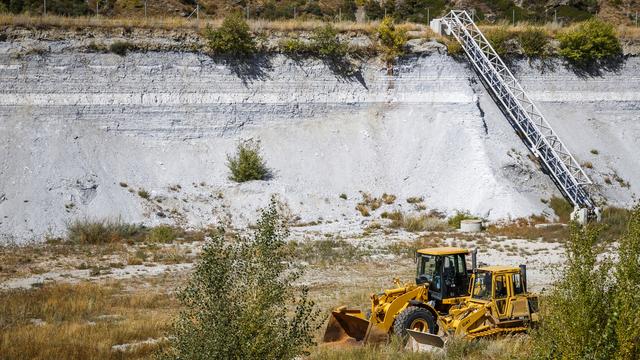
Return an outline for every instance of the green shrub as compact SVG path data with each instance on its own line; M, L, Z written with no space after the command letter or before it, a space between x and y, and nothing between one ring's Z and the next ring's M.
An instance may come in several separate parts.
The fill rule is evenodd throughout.
M640 206L631 213L628 229L620 241L616 253L609 257L604 257L605 246L598 242L600 226L579 227L576 223L571 225L571 236L565 247L567 254L565 265L560 278L549 295L543 299L541 325L535 336L536 358L556 359L640 359L640 331L638 314L640 313L640 293L637 288L640 283ZM617 262L613 263L612 258L618 258Z
M375 20L383 18L385 14L380 2L376 0L366 0L364 4L364 10L368 20Z
M580 226L572 222L570 236L565 246L566 252L565 266L560 278L551 292L542 302L542 321L535 343L542 358L553 359L611 359L613 354L611 342L615 340L612 335L609 319L613 306L613 293L608 286L611 263L607 261L599 262L597 258L600 251L597 246L599 234L596 228Z
M398 29L395 27L393 18L389 17L385 17L378 27L377 30L377 35L384 54L385 60L388 64L393 63L397 57L402 56L404 53L407 40L406 30Z
M150 230L147 236L147 241L155 243L170 243L174 241L177 237L177 231L172 227L168 225L160 225L155 227Z
M125 56L129 50L131 50L134 48L133 45L128 42L120 41L116 41L109 46L109 51L116 54L121 56Z
M601 222L603 226L601 237L604 242L610 243L619 240L622 235L625 234L628 229L630 218L632 213L629 209L614 207L607 207L602 210L601 217Z
M398 1L397 10L396 12L395 10L393 16L398 20L414 22L426 24L432 19L439 17L439 15L443 14L447 6L447 1L441 0L405 0L403 1ZM387 15L392 16L388 12Z
M260 147L258 143L249 141L245 141L238 144L235 156L227 155L227 166L231 172L230 179L237 182L244 182L254 180L266 180L270 174L269 170L266 166L260 152Z
M478 218L474 216L473 216L467 212L458 212L453 216L448 219L448 225L455 229L459 229L460 227L461 221L466 220L473 220Z
M314 343L315 331L320 327L320 312L308 297L308 288L294 283L301 277L302 268L294 266L286 241L288 234L283 217L277 212L276 202L272 200L270 206L262 211L262 215L252 236L239 236L229 242L222 231L212 237L204 247L201 258L189 280L178 296L183 308L173 328L173 334L169 337L170 345L165 354L167 358L177 359L288 359L301 358Z
M510 39L512 41L513 35L506 26L496 27L485 32L485 36L491 45L498 55L502 57L508 54L512 51L510 44Z
M282 53L296 56L301 55L309 51L309 47L306 43L299 39L295 38L288 38L280 41L279 44L279 48Z
M557 37L560 42L559 54L565 58L570 62L579 65L587 65L592 63L617 57L621 55L622 51L621 45L613 25L601 21L596 19L592 19L582 23L575 27L562 33Z
M640 293L639 289L640 279L640 207L636 207L629 217L627 234L620 239L618 253L619 260L615 270L615 278L616 282L614 298L614 304L615 310L614 314L617 349L616 350L616 359L640 359Z
M549 41L549 37L545 31L539 28L532 27L528 27L518 34L518 39L523 52L527 56L531 58L541 58L547 56L547 50Z
M136 236L144 231L141 226L129 224L125 224L119 221L103 220L91 220L86 219L82 220L77 220L67 225L67 240L72 243L83 244L103 244L117 242Z
M463 55L464 51L462 47L458 41L451 39L453 40L449 40L446 44L447 48L447 52L450 56L454 56L454 57Z
M240 58L252 56L256 51L256 44L254 39L250 32L249 26L241 14L235 13L225 18L220 28L215 30L208 27L205 30L205 37L211 50L216 54Z
M139 189L137 193L141 198L145 199L149 199L150 197L150 193L144 189Z
M332 24L328 23L325 26L315 29L311 37L311 50L321 57L331 58L337 60L339 60L347 55L348 49L347 45L339 40L337 31Z
M87 15L91 13L88 4L85 0L47 0L47 12L49 15L78 16ZM43 1L35 0L0 0L0 14L4 11L13 13L15 14L24 12L34 14L42 14L43 8Z
M340 21L355 21L356 19L355 13L356 15L357 6L355 0L342 0L339 5L337 10L333 11L332 15ZM325 9L325 13L327 12Z
M565 199L566 198L553 196L549 201L549 205L553 210L555 214L561 222L565 222L566 223L570 221L570 216L574 209L570 202Z

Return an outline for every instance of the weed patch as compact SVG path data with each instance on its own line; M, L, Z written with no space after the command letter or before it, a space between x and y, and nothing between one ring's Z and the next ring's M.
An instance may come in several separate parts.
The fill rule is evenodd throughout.
M122 240L135 237L145 232L144 228L138 225L126 224L119 221L103 220L76 220L67 226L67 238L69 242L80 244L104 244L108 243L121 242Z

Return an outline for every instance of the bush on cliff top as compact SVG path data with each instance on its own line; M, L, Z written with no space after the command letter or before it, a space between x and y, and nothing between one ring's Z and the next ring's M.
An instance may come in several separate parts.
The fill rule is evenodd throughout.
M575 27L565 32L561 33L558 37L560 44L559 54L565 58L570 62L579 65L585 65L596 62L605 61L620 56L622 52L622 47L619 40L613 25L596 19L593 19L582 23Z
M205 37L208 41L208 45L215 54L229 56L240 58L252 56L256 51L256 44L250 30L249 26L240 13L235 13L225 18L220 28L214 30L209 27L205 28Z
M325 57L329 58L338 59L347 55L348 51L348 46L339 40L337 31L332 24L328 23L324 26L316 29L313 33L311 39L311 44L310 49L321 57Z
M549 37L546 32L542 29L529 26L524 30L518 34L518 39L523 52L527 56L531 58L540 58L545 57L548 53L547 49L549 41Z
M398 29L395 27L393 18L389 17L385 17L378 27L377 30L377 36L379 40L387 63L391 63L398 57L404 54L407 38L406 32L402 29Z

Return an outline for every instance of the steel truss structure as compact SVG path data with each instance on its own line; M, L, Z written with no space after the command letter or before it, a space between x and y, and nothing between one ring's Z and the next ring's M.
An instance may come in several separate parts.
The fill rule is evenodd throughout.
M569 201L577 208L585 208L590 212L597 211L594 203L589 194L588 189L592 182L582 168L559 138L533 102L528 96L466 11L462 10L454 10L441 19L435 20L440 22L447 35L453 35L460 44L486 87L496 102L532 153L538 158L557 186Z

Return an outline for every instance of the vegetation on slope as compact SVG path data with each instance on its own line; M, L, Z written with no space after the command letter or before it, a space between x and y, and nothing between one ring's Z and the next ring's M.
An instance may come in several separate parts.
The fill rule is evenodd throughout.
M567 261L560 278L549 295L543 298L541 327L534 337L534 343L540 358L551 359L637 359L640 355L640 331L638 325L638 313L640 313L640 293L637 288L640 283L640 206L631 215L626 234L620 238L617 249L612 256L603 243L599 241L601 229L597 226L579 227L573 223L570 238L566 245Z
M561 33L558 38L560 42L559 54L571 62L578 65L586 65L609 60L619 57L622 53L622 47L613 25L597 20L589 20L565 31Z
M269 177L270 173L260 153L260 145L256 142L248 141L244 141L238 144L235 155L227 155L227 165L231 173L229 177L232 180L238 182L243 182L255 180L265 180Z
M314 344L314 334L319 325L320 313L308 296L308 288L293 285L301 275L301 268L292 265L291 256L286 247L288 232L283 219L276 209L276 204L273 199L268 208L264 209L252 237L238 236L229 241L221 231L205 244L201 258L191 278L179 295L183 308L173 330L171 345L166 351L167 358L192 359L292 359L305 354L307 349Z
M249 26L240 13L234 13L225 18L222 24L218 29L214 29L207 27L204 33L205 38L207 39L209 48L216 54L239 58L245 58L253 55L256 51L256 44L254 39L250 32Z

